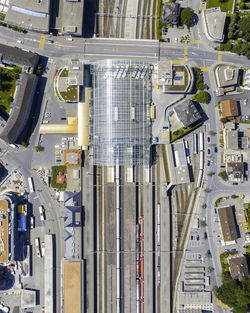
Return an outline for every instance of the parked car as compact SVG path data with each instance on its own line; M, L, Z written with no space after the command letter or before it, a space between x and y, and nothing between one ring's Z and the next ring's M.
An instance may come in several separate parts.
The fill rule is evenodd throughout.
M198 234L196 239L199 240L199 236Z
M216 154L218 150L217 147L214 147L214 151Z
M224 252L229 252L229 249L225 249Z
M207 137L207 141L210 142L210 137Z
M208 150L208 154L212 153L211 152L209 148Z
M231 249L231 252L236 252L236 249Z
M30 219L30 229L33 229L34 227L34 216L31 216Z

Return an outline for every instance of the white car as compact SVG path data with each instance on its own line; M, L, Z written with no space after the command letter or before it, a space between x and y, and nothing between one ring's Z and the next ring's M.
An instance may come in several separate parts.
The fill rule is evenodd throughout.
M178 38L176 36L175 38L175 43L177 43L178 42Z

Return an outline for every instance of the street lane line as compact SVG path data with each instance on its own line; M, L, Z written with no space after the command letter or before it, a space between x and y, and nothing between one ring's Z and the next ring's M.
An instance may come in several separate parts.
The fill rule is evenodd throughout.
M200 70L204 72L208 72L210 68L210 66L206 66L208 67L200 67Z
M222 61L222 54L220 53L218 53L218 61Z
M44 42L46 38L45 36L41 36L40 41Z
M195 44L199 44L203 42L200 40L194 40L193 44L194 43Z
M184 64L184 60L170 60L174 66L174 64Z
M44 48L44 42L40 42L39 47L40 50L43 50Z
M184 61L187 61L188 57L188 55L187 57L188 49L185 45L184 50Z

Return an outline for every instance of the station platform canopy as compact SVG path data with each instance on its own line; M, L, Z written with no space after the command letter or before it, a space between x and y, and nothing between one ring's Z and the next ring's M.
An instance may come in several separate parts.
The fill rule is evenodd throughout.
M110 60L96 61L93 65L93 102L91 114L92 118L91 129L91 144L93 148L94 165L105 165L109 166L116 165L136 165L149 164L151 131L150 106L152 99L151 69L150 62L126 60Z

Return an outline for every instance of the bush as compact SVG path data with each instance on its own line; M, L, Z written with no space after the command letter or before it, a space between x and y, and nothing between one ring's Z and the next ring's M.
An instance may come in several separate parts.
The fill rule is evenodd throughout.
M43 147L39 146L35 146L35 151L37 152L41 152L45 149Z
M219 120L224 124L228 121L227 118L224 117Z
M29 139L25 139L27 140L23 140L21 143L22 146L26 148L28 147L29 143Z
M222 199L222 197L221 197L216 200L214 205L217 207L217 206L220 202Z
M225 181L229 180L228 179L228 176L226 172L227 171L222 171L217 175L220 177Z
M184 8L183 10L182 8L181 14L181 18L182 24L188 26L186 27L190 27L192 25L194 16L194 11L190 8Z
M233 199L239 198L239 196L234 194L230 197Z
M208 96L210 95L206 92L207 91L202 90L192 97L192 99L200 103L207 103L209 98Z

